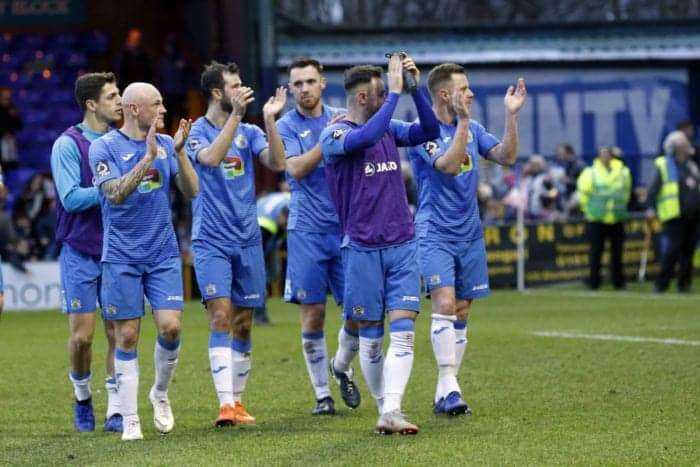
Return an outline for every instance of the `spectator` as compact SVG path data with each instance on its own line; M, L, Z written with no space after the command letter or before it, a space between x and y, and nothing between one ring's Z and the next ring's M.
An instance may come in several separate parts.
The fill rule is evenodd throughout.
M627 206L630 198L631 186L631 176L629 170L620 160L613 157L612 152L608 147L601 147L591 166L583 170L577 181L577 191L581 206L587 221L587 236L590 244L589 257L590 276L589 285L591 289L596 290L601 286L601 260L606 240L610 240L610 264L613 286L617 289L625 288L625 280L622 261L625 234L624 223L628 215Z
M689 120L683 120L677 124L676 129L684 133L688 140L694 148L694 156L693 158L696 164L696 165L700 166L700 147L695 143L695 139L696 133L694 124Z
M656 280L655 288L658 293L665 292L675 274L676 263L679 263L678 292L689 292L693 273L692 259L698 241L700 226L700 169L691 158L695 153L695 149L682 131L677 130L670 133L663 142L664 155L655 159L656 172L648 194L648 209L647 214L648 218L658 217L663 226L663 244L661 250L661 270Z
M563 199L566 201L576 192L576 182L585 165L581 159L577 157L573 148L570 144L562 143L557 146L556 160L551 171L552 176L555 181Z
M14 206L13 219L18 238L17 247L17 254L25 260L30 259L34 260L55 258L54 226L55 222L55 194L49 177L38 174L32 178Z
M22 127L22 121L18 111L12 101L12 90L4 87L0 89L0 160L7 169L12 168L17 165L18 157L17 158L16 140L15 135Z
M136 28L132 28L128 32L123 48L117 56L116 63L116 68L118 73L119 88L123 90L129 84L133 82L146 82L151 83L153 80L153 72L150 59L146 53L142 46L142 34L140 29Z
M531 156L523 169L527 190L528 201L527 208L527 217L531 219L553 221L561 219L563 216L559 209L560 194L548 169L545 159L539 153Z

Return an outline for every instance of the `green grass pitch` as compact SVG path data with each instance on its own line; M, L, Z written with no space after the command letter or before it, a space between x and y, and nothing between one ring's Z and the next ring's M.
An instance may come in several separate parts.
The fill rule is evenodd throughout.
M153 380L152 355L155 329L149 316L143 325L139 359L141 364L140 411L145 441L122 444L117 435L101 433L75 434L71 424L71 386L67 377L67 320L58 312L6 313L0 323L0 464L151 465L308 465L329 464L354 465L484 465L636 464L698 465L700 458L700 294L656 296L643 290L593 293L568 288L531 291L527 294L499 291L475 305L469 326L469 348L459 377L465 398L475 411L473 416L451 419L434 417L430 407L437 375L430 345L428 303L417 324L416 357L403 408L422 431L415 437L385 437L372 434L377 411L363 383L358 362L354 364L364 399L358 411L346 410L334 388L339 415L325 418L312 418L313 395L301 355L297 308L272 299L270 305L273 325L253 329L253 371L243 403L258 420L257 427L216 429L211 426L218 410L208 365L206 317L197 303L188 304L184 319L183 350L170 395L176 420L175 431L165 437L155 433L147 392ZM533 335L540 330L693 341L696 345L559 338ZM100 429L106 402L103 388L105 340L101 333L96 336L93 363L93 392ZM327 343L333 353L340 319L334 305L328 312Z

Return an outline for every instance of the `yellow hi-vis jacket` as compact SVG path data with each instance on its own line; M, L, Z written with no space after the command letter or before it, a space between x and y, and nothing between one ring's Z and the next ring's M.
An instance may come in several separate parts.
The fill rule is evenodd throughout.
M662 223L672 219L680 217L681 213L680 207L679 188L676 164L674 159L670 156L660 156L655 159L655 165L659 173L661 180L661 187L657 195L656 200L657 216Z
M608 224L612 224L624 221L628 217L627 205L629 201L631 192L631 176L629 170L620 160L614 159L610 161L609 171L597 157L591 166L583 170L577 181L577 191L582 210L587 220L593 222L600 222Z

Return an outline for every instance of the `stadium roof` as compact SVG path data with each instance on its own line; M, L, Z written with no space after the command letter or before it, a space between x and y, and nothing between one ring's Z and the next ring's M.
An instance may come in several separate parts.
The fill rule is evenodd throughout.
M278 40L278 66L287 66L294 57L311 55L329 66L353 65L363 63L381 64L385 62L384 54L389 51L408 50L416 61L424 63L436 63L449 61L468 64L519 63L528 62L633 61L656 60L700 60L700 24L684 24L679 25L637 25L633 27L607 25L579 28L574 27L532 28L521 30L495 28L491 31L482 29L470 31L398 31L391 33L332 31L297 35L279 35Z

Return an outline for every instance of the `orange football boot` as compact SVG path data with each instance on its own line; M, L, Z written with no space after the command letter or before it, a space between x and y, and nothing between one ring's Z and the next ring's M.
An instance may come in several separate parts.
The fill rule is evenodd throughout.
M217 427L232 426L236 424L235 417L236 419L236 411L234 407L229 404L224 404L220 409L219 415L215 421L215 426Z
M236 401L233 409L234 413L233 417L235 425L255 425L256 421L255 417L251 416L240 402L241 401Z

